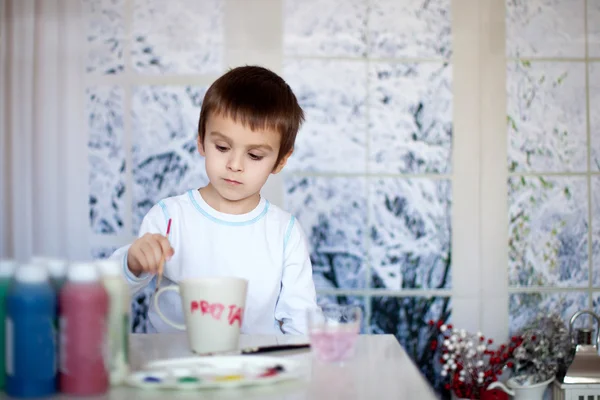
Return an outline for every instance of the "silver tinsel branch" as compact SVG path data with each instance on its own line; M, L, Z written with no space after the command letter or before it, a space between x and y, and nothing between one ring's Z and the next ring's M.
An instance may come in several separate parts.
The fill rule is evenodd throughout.
M572 361L572 348L569 333L569 329L559 314L554 313L549 315L541 315L527 325L519 334L524 341L514 350L514 377L521 384L533 384L545 381L565 370Z

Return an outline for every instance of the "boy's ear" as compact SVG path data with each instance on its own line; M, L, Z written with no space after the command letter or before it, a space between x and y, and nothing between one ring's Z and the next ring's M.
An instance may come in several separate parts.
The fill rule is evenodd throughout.
M200 135L198 135L197 141L198 151L201 156L205 157L205 151L204 146L200 138Z
M282 158L277 166L273 169L272 174L276 174L280 172L283 169L287 162L288 158L292 155L293 151L293 149L292 149Z

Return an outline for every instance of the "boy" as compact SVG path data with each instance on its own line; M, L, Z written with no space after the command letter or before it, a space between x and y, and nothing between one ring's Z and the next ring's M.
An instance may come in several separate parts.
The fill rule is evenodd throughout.
M309 253L304 233L293 216L270 203L259 194L270 173L279 173L292 153L296 135L304 119L303 112L289 86L276 74L261 67L247 66L232 69L214 82L205 95L200 114L197 140L199 153L204 156L209 183L205 187L159 201L144 217L137 241L114 252L111 258L122 259L126 278L133 293L153 283L162 257L166 258L161 287L174 284L185 278L216 276L234 276L249 280L247 299L241 333L268 334L279 333L306 334L306 309L317 305ZM184 322L180 297L168 291L160 299L160 310L174 321ZM149 332L166 332L174 330L160 319L151 300L148 314ZM165 236L169 218L171 222L169 236Z

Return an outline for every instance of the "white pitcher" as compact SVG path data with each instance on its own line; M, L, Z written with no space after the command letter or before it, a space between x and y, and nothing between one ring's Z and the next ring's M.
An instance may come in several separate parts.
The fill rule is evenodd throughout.
M507 379L506 385L500 382L494 382L489 385L487 389L489 390L497 388L505 392L509 395L513 397L514 400L543 400L544 393L547 387L554 379L552 376L549 380L535 384L518 385L514 378Z

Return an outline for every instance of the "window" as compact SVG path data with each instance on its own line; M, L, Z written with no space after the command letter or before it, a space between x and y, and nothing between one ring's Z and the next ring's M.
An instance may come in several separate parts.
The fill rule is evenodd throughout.
M600 284L600 157L600 120L596 111L600 105L600 54L599 39L600 2L582 0L574 1L556 0L535 5L529 2L507 1L507 106L509 230L509 309L511 330L516 330L541 310L560 312L566 321L579 309L589 308L600 311L599 297L596 291Z

